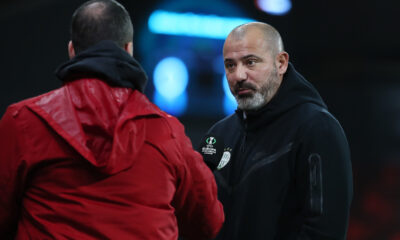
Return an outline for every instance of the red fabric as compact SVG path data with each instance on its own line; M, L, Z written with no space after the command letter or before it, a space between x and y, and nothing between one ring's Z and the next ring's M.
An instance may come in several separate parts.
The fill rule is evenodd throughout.
M13 235L16 228L16 239L177 239L179 233L189 239L205 239L214 237L222 225L224 218L222 206L218 200L214 177L198 153L193 150L189 139L185 136L183 127L177 119L160 111L157 107L150 103L144 95L139 92L123 88L112 88L97 79L83 79L68 83L61 88L48 93L10 106L0 122L0 236Z

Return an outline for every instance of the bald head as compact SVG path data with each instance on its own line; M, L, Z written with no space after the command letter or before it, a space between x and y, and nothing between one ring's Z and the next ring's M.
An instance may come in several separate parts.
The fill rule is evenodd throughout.
M99 19L104 13L106 6L104 2L94 2L90 4L89 4L82 8L82 14L89 16L95 19Z
M93 45L103 40L110 40L114 42L123 49L125 44L132 41L133 37L133 26L129 14L121 4L113 0L91 0L83 4L74 12L71 25L71 38L76 52L80 52Z
M236 41L242 39L251 32L255 31L261 33L260 35L266 42L267 50L271 50L272 56L276 56L280 52L284 51L284 47L283 42L279 33L275 28L268 24L260 22L253 22L241 25L233 29L225 41L232 40Z

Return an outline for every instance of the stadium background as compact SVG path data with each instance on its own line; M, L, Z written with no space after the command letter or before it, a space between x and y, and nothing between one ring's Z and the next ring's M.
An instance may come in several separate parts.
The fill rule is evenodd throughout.
M149 23L150 16L159 10L181 17L187 13L202 17L221 17L221 19L244 18L270 23L280 31L292 63L320 92L330 110L340 121L347 134L352 153L355 188L348 236L348 240L400 240L400 30L396 24L400 23L399 2L390 0L317 1L272 0L281 10L290 7L289 12L264 12L251 0L206 0L200 1L168 0L120 1L131 14L135 30L134 44L136 58L142 63L149 77L146 95L165 109L178 116L195 146L202 134L215 122L227 114L224 104L227 96L223 90L222 39L210 36L190 36L154 32ZM0 116L9 104L59 87L62 83L54 77L54 69L66 60L70 18L75 8L85 1L79 0L2 0L0 4L0 70ZM156 67L163 61L172 57L186 73L185 78L173 71L172 75L184 82L170 82L158 90L154 83ZM165 87L169 93L182 86L186 86L171 104L156 95ZM173 112L179 107L179 112Z

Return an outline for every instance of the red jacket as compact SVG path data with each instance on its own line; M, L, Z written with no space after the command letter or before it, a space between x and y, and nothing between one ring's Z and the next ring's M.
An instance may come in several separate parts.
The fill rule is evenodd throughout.
M178 233L189 239L205 239L215 237L223 222L224 218L222 206L218 200L215 181L212 173L204 163L200 155L192 149L190 141L185 135L183 127L177 119L161 111L138 91L127 88L113 88L98 79L82 79L66 83L63 87L45 94L10 106L0 122L0 236L13 236L16 230L15 239L138 239L177 239Z

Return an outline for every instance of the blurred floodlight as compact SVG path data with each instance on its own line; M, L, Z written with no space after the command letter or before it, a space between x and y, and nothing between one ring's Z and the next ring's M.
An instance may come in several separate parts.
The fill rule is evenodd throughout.
M246 23L255 21L255 20L246 18L224 17L213 15L198 14L187 12L189 13L178 13L161 10L155 10L150 16L148 22L148 26L151 32L158 34L177 35L196 37L200 37L216 39L225 39L231 30L237 26Z
M187 109L188 101L187 91L182 92L180 95L174 98L166 98L162 95L159 92L155 91L153 100L156 105L161 109L166 112L174 116L180 116L185 113L186 109Z
M230 115L234 113L237 108L237 106L236 102L232 102L232 101L229 97L225 95L223 100L223 104L224 110L225 115Z
M157 92L165 98L171 100L179 96L185 91L188 84L188 72L186 67L182 60L178 58L174 57L167 57L160 61L156 66L154 72L153 79L155 88Z
M263 11L269 14L274 15L284 15L288 13L291 10L292 6L291 0L256 0L256 5Z
M232 114L236 109L237 107L237 103L234 96L232 94L230 90L229 85L226 78L226 76L225 74L222 80L223 84L224 96L223 105L225 114L228 115Z

